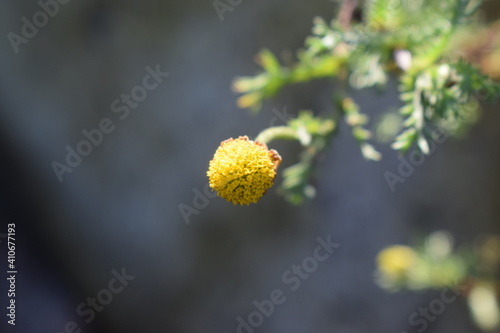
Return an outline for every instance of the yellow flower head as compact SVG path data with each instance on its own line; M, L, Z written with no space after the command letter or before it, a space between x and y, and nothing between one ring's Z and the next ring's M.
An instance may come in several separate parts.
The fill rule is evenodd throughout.
M403 277L407 275L408 271L417 259L417 255L414 250L410 247L401 245L395 245L386 248L378 254L377 259L378 268L382 273L395 278L399 277Z
M250 141L247 136L243 136L236 139L231 138L222 142L210 163L208 172L209 182L211 188L216 191L219 196L234 204L245 205L257 202L273 184L276 174L276 170L281 162L281 158L275 150L269 150L265 143Z

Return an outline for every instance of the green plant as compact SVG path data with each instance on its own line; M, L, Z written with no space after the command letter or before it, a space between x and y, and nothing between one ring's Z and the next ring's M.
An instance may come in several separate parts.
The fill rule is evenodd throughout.
M297 52L297 62L291 66L283 66L269 50L262 50L256 59L264 71L252 77L241 77L236 79L233 86L235 91L242 94L238 100L238 106L259 112L264 101L273 97L288 85L320 78L331 78L339 82L337 86L361 89L384 86L391 76L399 81L400 100L404 103L399 112L404 119L402 126L393 138L392 148L403 153L415 145L424 153L429 153L428 141L432 130L438 127L450 133L455 133L462 129L474 119L479 106L479 99L491 99L500 95L500 85L492 81L472 64L457 56L453 51L454 39L459 32L480 25L479 20L475 14L482 2L477 0L367 0L362 8L365 17L359 22L352 20L357 1L345 0L337 19L327 22L320 18L315 18L312 33L305 41L305 47ZM287 199L296 205L314 194L309 181L314 172L315 157L326 148L334 136L338 121L343 118L350 127L364 157L368 160L379 160L382 156L370 142L372 134L366 127L369 119L368 115L361 113L358 106L345 89L332 93L332 112L320 117L309 111L300 111L297 118L290 121L284 126L266 129L255 139L267 143L276 139L298 140L304 148L299 162L283 171L284 178L281 189Z
M397 291L402 289L413 290L441 290L441 295L449 289L455 290L457 295L462 296L467 302L471 316L477 327L484 331L492 331L500 326L500 307L498 298L500 286L497 276L500 268L500 237L496 235L489 235L475 242L476 246L464 246L455 250L453 238L450 233L443 231L437 231L430 234L421 241L412 246L392 245L381 250L377 256L376 264L377 268L375 276L378 284L381 288L391 291Z

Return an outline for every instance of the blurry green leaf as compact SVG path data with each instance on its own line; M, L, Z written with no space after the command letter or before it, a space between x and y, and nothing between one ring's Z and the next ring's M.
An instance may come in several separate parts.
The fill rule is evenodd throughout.
M495 287L489 283L476 284L468 296L468 304L475 322L483 331L491 331L500 326L500 308L497 299Z
M359 112L359 106L350 98L337 98L337 104L347 124L351 127L353 136L356 140L358 144L363 157L368 160L379 161L382 156L373 146L367 142L372 136L371 132L362 126L368 123L368 116Z
M258 57L258 61L261 66L271 75L278 75L281 71L281 67L277 59L269 50L265 49L259 53Z
M427 140L425 139L423 135L419 135L418 142L418 146L423 153L428 155L430 150L429 147Z

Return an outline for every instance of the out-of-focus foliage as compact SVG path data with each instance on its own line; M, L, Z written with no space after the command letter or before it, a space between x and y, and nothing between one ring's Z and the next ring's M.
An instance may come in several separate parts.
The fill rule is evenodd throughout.
M401 114L407 118L404 123L405 129L396 139L392 147L396 149L405 151L417 142L420 149L425 153L429 153L428 139L433 126L437 126L451 133L455 132L475 117L479 104L475 95L485 93L491 96L498 95L500 91L499 86L489 81L485 75L481 74L479 70L461 60L455 63L444 63L431 66L415 75L407 73L401 77L401 99L406 103L401 109Z
M473 320L480 329L487 331L500 327L500 309L497 296L500 290L500 286L497 278L500 271L500 236L490 236L480 241L475 248L465 248L458 250L454 250L452 237L448 232L439 231L431 234L422 242L414 246L392 245L381 250L377 256L376 262L377 266L376 281L384 289L394 291L405 289L413 290L450 288L456 290L458 294L466 297Z
M442 288L448 286L456 286L465 280L467 271L471 270L474 263L469 253L461 253L462 255L453 254L453 244L451 236L444 232L435 232L425 239L424 243L413 247L396 245L385 248L377 255L377 281L381 287L395 291L402 288L406 288L416 290L430 288Z
M452 42L459 33L480 27L476 13L482 1L474 0L373 0L365 2L362 21L358 22L353 19L354 8L349 12L340 12L339 18L328 22L320 18L315 18L312 33L306 40L304 49L297 51L297 62L291 66L285 66L268 50L261 51L256 59L264 71L255 76L236 78L232 88L241 95L236 103L242 108L247 108L256 112L260 110L264 101L274 96L287 85L327 77L340 81L339 86L348 86L355 89L374 87L383 88L391 75L400 82L400 98L403 104L399 111L404 120L400 129L392 133L393 148L403 152L416 145L425 153L429 152L428 141L432 130L437 127L454 134L476 119L480 101L500 96L500 86L492 81L470 62L453 52ZM327 118L329 122L342 116L350 127L364 157L369 160L379 160L381 156L369 142L371 134L365 127L369 120L368 114L362 114L354 100L343 91L333 93L332 115ZM291 202L299 203L313 192L308 183L312 173L310 168L312 155L308 153L302 164L285 172L284 193ZM327 143L331 133L327 132L320 141L321 134L310 142L321 142L322 149ZM306 150L311 146L305 144ZM345 4L353 1L345 0Z
M364 127L368 122L368 116L365 115L359 112L359 106L349 97L338 99L338 108L341 112L346 122L352 129L352 134L358 143L363 155L366 159L377 161L381 159L381 154L375 150L375 148L367 142L372 136L371 132Z

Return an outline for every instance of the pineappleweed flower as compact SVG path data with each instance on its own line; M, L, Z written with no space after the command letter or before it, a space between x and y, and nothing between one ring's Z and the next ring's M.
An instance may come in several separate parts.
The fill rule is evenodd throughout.
M243 205L248 205L251 203L257 203L259 200L273 184L277 169L282 160L279 154L274 150L269 150L266 144L249 140L247 136L241 136L236 139L231 138L222 142L216 151L214 156L209 165L208 175L210 187L217 192L217 195L234 204Z

